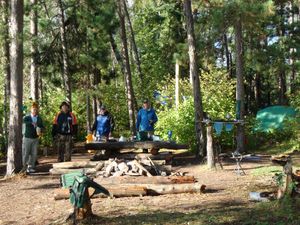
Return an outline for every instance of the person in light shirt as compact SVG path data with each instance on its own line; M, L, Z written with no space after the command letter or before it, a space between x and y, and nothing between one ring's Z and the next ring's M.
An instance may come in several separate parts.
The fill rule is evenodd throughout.
M26 168L26 173L31 173L35 172L35 168L37 159L37 153L39 142L39 137L41 134L44 127L42 119L38 114L38 105L34 102L31 107L31 113L23 118L24 128L23 144L22 155L23 167Z

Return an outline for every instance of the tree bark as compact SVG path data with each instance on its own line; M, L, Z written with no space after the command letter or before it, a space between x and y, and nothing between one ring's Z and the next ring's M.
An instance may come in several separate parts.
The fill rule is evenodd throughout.
M180 104L179 97L179 87L180 73L180 69L179 60L176 60L175 69L175 105L178 110L179 106L179 102Z
M259 72L257 72L255 76L255 86L254 90L255 94L255 98L256 106L258 110L262 107L261 91L261 80Z
M91 105L90 97L87 93L86 100L86 109L87 117L86 126L87 131L88 135L91 129L91 111L90 113L91 109L90 111Z
M285 70L284 68L280 68L279 71L279 102L278 100L279 105L287 105L288 103L287 97L286 94L287 90L286 79L286 75ZM282 67L283 67L283 65L279 66ZM284 61L283 62L284 64Z
M242 121L244 120L245 110L245 98L244 93L245 93L244 89L243 64L242 38L242 25L241 20L242 19L238 18L235 24L235 36L236 58L236 74L237 78L236 91L236 104L237 112L236 119ZM236 137L237 145L237 149L235 149L239 152L244 152L245 148L245 137L244 124L242 123L238 123L237 126L237 133Z
M110 39L111 48L114 54L116 60L119 65L120 65L122 73L125 74L125 66L122 60L122 58L116 44L112 33L110 31L109 35Z
M64 86L66 94L66 99L69 103L70 105L70 109L72 109L72 97L71 80L71 76L69 70L69 64L68 49L66 36L65 17L65 13L63 4L62 0L57 0L59 9L60 11L60 31L61 43L62 51L63 69L62 67L63 74Z
M97 66L94 66L93 71L93 89L96 90L98 85L101 83L101 71L97 68L95 67ZM102 105L101 104L101 102L99 98L95 95L93 95L93 120L95 121L97 117L98 111L98 106Z
M233 76L231 63L230 52L228 46L228 40L227 35L228 34L224 33L223 38L225 50L226 62L226 66L228 74L229 72L230 77L232 77Z
M207 127L207 165L209 169L211 169L215 168L215 159L213 145L212 129L212 125L210 124L208 124Z
M10 93L10 61L9 57L10 57L9 36L9 26L8 22L9 12L9 1L7 0L3 0L1 1L2 13L2 22L5 30L4 31L3 38L4 42L2 46L3 55L2 60L3 70L5 79L4 84L4 127L5 147L4 145L5 150L7 149L8 133L8 124L9 116L8 116Z
M30 33L31 37L30 50L31 54L30 75L30 89L31 97L33 101L38 101L39 97L39 83L38 62L38 51L37 44L38 24L38 17L37 4L37 0L30 0L31 11L30 12Z
M196 156L198 158L202 158L204 155L205 142L204 137L204 128L202 123L203 117L203 108L202 103L201 90L199 76L198 72L199 70L197 62L197 58L196 45L194 31L194 25L192 13L191 8L191 0L184 0L184 9L186 20L188 40L189 50L189 59L190 75L193 79L193 91L194 99L195 121L195 126L197 143Z
M23 0L11 0L11 13L10 36L11 40L10 57L10 69L11 73L10 92L10 106L9 129L8 143L7 162L7 168L6 175L10 176L18 172L22 169L22 111L23 89L23 12L24 4Z
M278 104L283 105L287 105L288 103L287 94L286 96L287 90L286 76L285 67L286 62L285 64L286 59L283 52L281 53L283 57L281 57L278 70L279 74L278 73L279 77L278 79L279 93ZM284 45L283 41L285 36L286 36L285 28L286 26L285 22L284 7L285 7L284 3L280 3L280 20L278 32L279 32L280 39L281 44ZM285 51L285 49L280 49L283 51Z
M126 92L127 96L128 108L130 127L130 130L132 135L134 135L136 130L135 125L135 107L137 107L133 104L135 103L135 98L133 89L131 72L129 60L126 30L125 26L124 5L124 1L122 0L118 0L118 12L120 23L120 33L122 45L122 51L123 59L125 63L125 83L127 91Z
M89 93L86 93L86 112L87 116L86 125L87 133L88 135L91 130L91 118L92 120L91 115L91 99ZM91 76L89 72L88 71L87 78L87 82L86 86L87 90L90 90L91 86Z
M135 36L132 25L128 11L127 7L126 0L123 0L125 16L126 16L128 23L130 32L131 36L130 34L131 39L133 52L134 54L134 59L137 67L138 75L139 73L139 78L141 83L141 87L143 87L143 74L142 74L140 58L138 52L136 43L135 38Z

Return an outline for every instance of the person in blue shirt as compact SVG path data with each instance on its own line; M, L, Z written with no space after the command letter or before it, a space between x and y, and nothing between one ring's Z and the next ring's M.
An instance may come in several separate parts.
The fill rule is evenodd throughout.
M92 132L95 131L95 135L97 140L102 140L100 139L105 138L105 141L108 141L109 138L114 129L114 120L112 116L108 111L104 105L103 104L100 108L99 113L93 125L91 130Z
M140 109L137 116L136 126L137 132L143 131L148 132L148 135L152 136L154 133L154 125L158 120L155 110L152 108L148 99L145 99L143 102L143 108Z

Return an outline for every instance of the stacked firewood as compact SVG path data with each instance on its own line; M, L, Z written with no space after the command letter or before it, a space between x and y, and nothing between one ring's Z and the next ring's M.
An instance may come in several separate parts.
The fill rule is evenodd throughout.
M59 175L68 173L73 172L77 172L81 171L85 174L93 175L95 177L102 176L100 177L121 176L146 176L151 177L154 175L159 175L166 176L171 174L171 165L166 165L165 160L151 160L151 158L147 157L148 158L130 160L118 159L110 159L106 161L87 161L71 162L55 163L50 171L51 175Z
M204 192L206 186L197 182L193 176L187 176L186 173L178 171L172 172L171 169L171 165L167 165L165 160L153 160L149 157L144 157L131 160L110 159L106 161L89 161L71 162L55 163L50 171L50 174L57 175L81 171L94 178L95 183L96 182L108 190L111 196L116 197L140 196L149 195L158 195L184 193L200 193ZM54 196L56 200L69 198L69 188L62 188L55 190ZM104 197L106 196L98 195L94 197ZM89 192L93 193L92 188Z

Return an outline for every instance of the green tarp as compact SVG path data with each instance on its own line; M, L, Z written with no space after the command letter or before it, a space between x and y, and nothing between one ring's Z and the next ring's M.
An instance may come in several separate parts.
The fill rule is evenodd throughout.
M295 118L297 113L295 109L291 107L285 106L272 106L263 109L257 112L256 121L257 119L258 124L255 130L258 131L266 132L270 132L274 130L283 128L284 124L284 121L290 119Z

